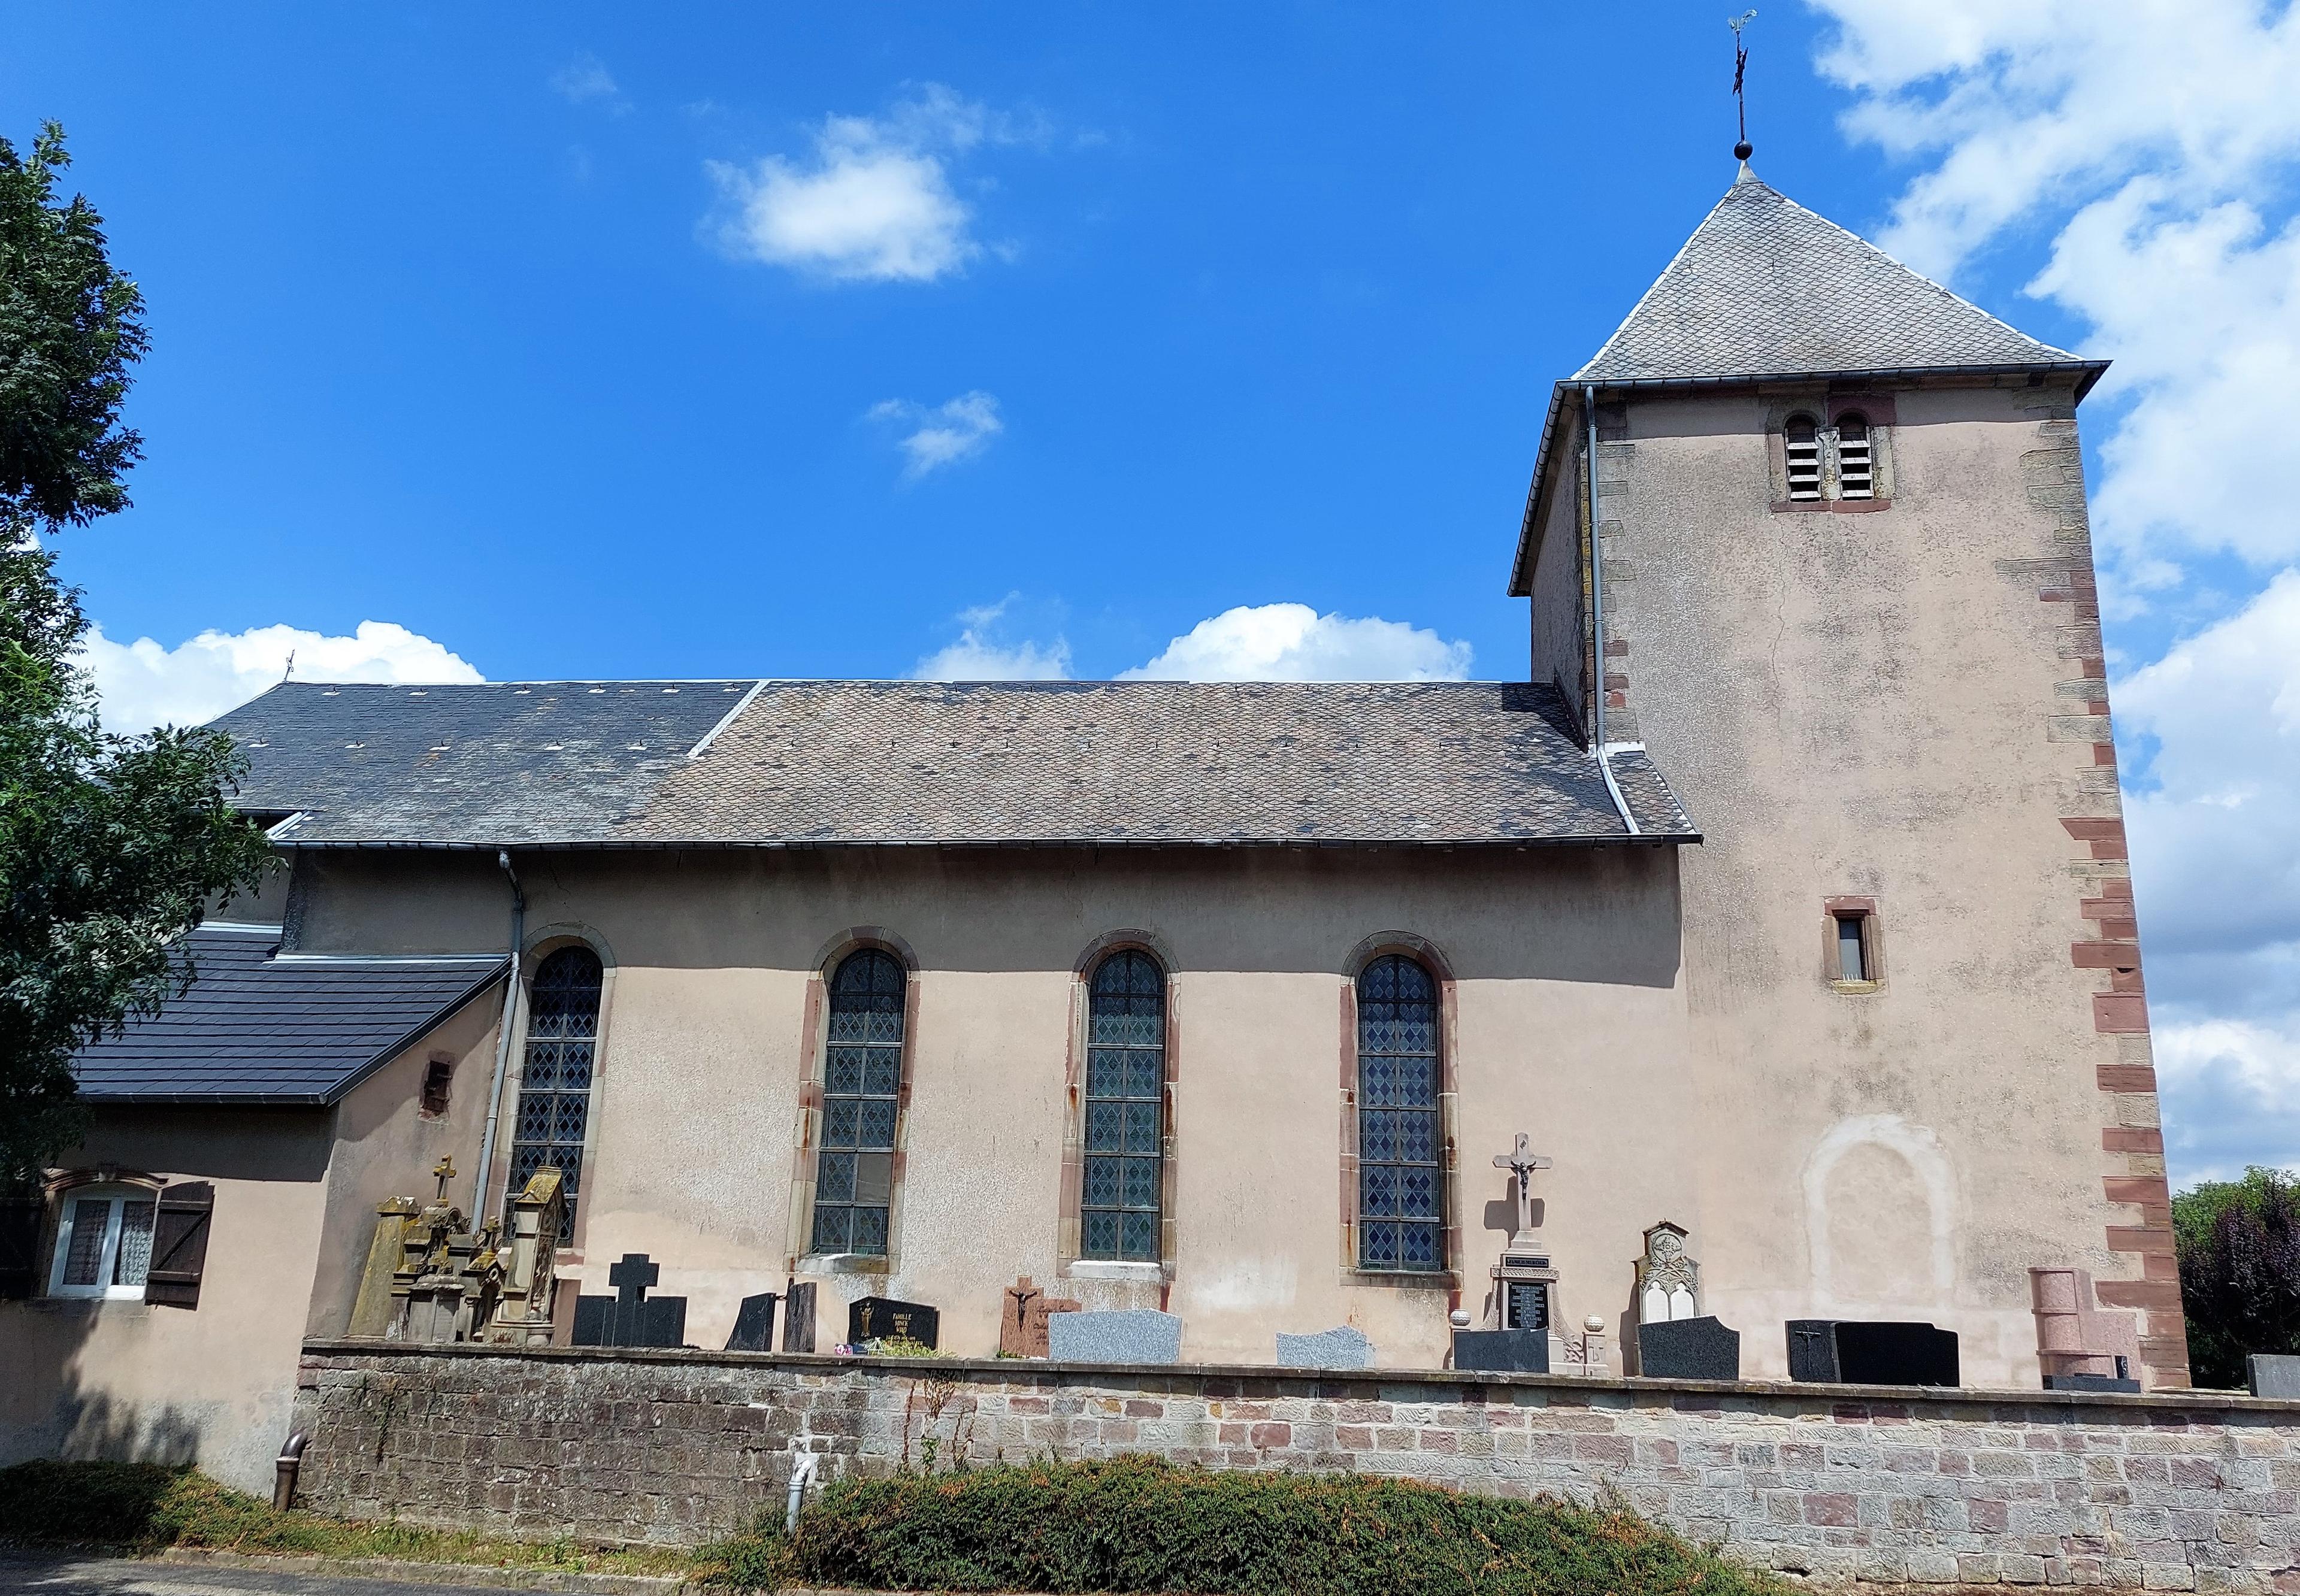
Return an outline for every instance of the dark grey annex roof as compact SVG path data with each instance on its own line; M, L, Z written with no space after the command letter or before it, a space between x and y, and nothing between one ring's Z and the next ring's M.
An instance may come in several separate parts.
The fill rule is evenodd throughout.
M297 813L273 834L291 846L721 846L1423 844L1479 844L1623 841L1629 833L1553 688L1496 683L967 683L771 680L739 694L682 692L680 701L740 711L665 755L654 732L632 736L648 747L626 750L593 723L635 712L655 683L569 696L568 685L466 686L417 696L399 688L276 690L222 720L252 762L241 807ZM1641 752L1613 753L1612 768L1644 837L1694 841L1696 831Z
M1744 170L1612 337L1571 380L1595 384L1904 371L2058 367L2077 370L2100 366L2030 337L1908 268L1859 237L1780 195Z
M664 775L729 717L758 683L748 680L519 683L412 686L285 682L212 724L232 736L250 767L235 802L245 810L303 816L279 833L281 842L469 839L502 846L607 832L635 811Z
M412 957L279 955L279 927L216 924L195 929L184 943L196 978L155 1016L81 1051L74 1062L81 1098L93 1102L182 1102L223 1104L325 1105L333 1102L501 978L508 962L503 952Z

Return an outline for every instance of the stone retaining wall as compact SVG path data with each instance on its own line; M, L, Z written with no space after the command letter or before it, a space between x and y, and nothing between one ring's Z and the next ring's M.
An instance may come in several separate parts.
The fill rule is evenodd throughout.
M1330 1374L1198 1366L1158 1370L1003 1360L916 1360L563 1349L411 1348L344 1342L306 1343L297 1425L311 1434L301 1484L312 1505L339 1513L510 1534L569 1534L610 1541L696 1542L781 1503L795 1454L818 1453L828 1474L937 1463L1143 1452L1221 1467L1358 1470L1506 1496L1621 1494L1640 1512L1752 1562L1824 1580L1939 1584L2017 1584L2300 1592L2300 1404L2197 1393L2119 1396L1557 1378L1404 1371Z

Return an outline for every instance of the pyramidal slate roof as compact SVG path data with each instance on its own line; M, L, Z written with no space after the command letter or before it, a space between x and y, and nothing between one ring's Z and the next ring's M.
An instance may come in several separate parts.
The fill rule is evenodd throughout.
M1571 379L1577 384L1767 378L1871 372L2098 366L2028 336L1908 268L1871 244L1771 189L1744 166L1738 178L1604 345Z
M81 1098L88 1101L290 1105L329 1105L502 978L508 961L503 952L408 957L280 955L281 930L277 926L212 923L192 931L180 946L196 976L189 987L147 1018L80 1051L73 1063Z
M691 684L492 684L438 689L286 683L218 720L250 762L237 804L278 820L272 838L287 846L576 847L1606 843L1629 840L1630 832L1554 689L1505 683L1318 683L767 681ZM1697 841L1696 830L1642 752L1615 751L1610 767L1643 839Z

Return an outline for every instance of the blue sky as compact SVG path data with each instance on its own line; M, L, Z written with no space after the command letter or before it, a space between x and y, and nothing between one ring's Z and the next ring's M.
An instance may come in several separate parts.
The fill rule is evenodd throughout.
M1483 4L789 8L125 7L21 10L0 52L0 130L20 142L54 116L149 304L154 344L130 407L149 444L130 511L60 542L101 630L89 658L115 719L203 719L273 679L291 646L306 673L383 677L1036 674L1513 675L1524 668L1523 609L1503 591L1547 387L1592 352L1731 179L1730 43L1721 6L1540 7ZM2300 1160L2300 574L2282 411L2300 370L2300 240L2292 232L2300 39L2287 7L2243 4L1831 0L1768 7L1752 29L1752 133L1766 179L2046 339L2118 360L2085 420L2175 1176Z

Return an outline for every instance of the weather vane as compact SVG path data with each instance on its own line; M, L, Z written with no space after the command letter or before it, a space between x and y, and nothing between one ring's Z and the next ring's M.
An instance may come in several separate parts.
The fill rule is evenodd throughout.
M1756 9L1749 9L1738 19L1729 19L1729 26L1734 33L1736 62L1732 90L1736 99L1738 138L1733 151L1738 161L1746 162L1754 151L1746 136L1744 84L1747 52L1742 31L1758 14Z

